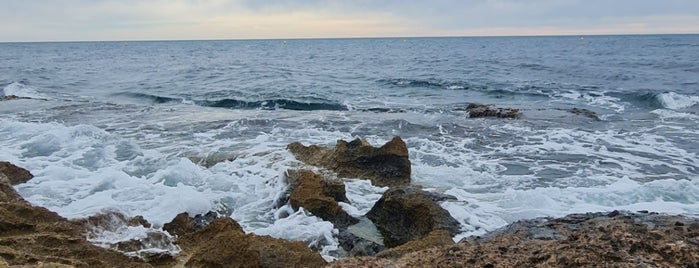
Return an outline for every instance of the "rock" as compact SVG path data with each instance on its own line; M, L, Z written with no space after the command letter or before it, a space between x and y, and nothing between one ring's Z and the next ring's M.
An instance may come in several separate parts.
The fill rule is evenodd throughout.
M445 210L436 202L454 198L446 195L441 195L424 191L415 186L404 186L392 188L385 192L382 196L367 214L367 217L372 220L383 234L385 246L392 247L401 245L414 240L418 240L423 238L433 231L438 230L445 230L452 236L459 232L460 224Z
M522 114L518 109L508 108L493 108L489 105L485 105L481 104L471 103L466 107L467 117L472 118L494 117L499 118L507 118L516 119L520 118Z
M178 241L182 247L191 253L184 266L191 267L323 267L326 263L319 254L313 252L300 242L291 242L264 236L246 235L238 223L229 218L221 218L213 221L207 226L195 232L183 235Z
M99 247L91 244L82 236L85 230L80 224L66 220L55 213L41 207L32 206L14 191L5 173L0 173L0 265L5 266L73 267L150 267L152 266L139 260L128 257L120 253Z
M356 139L350 142L338 140L334 149L312 145L310 146L305 146L297 142L288 145L287 149L291 151L297 159L308 164L327 168L337 172L339 177L346 177L368 179L376 186L387 186L406 185L410 183L411 168L406 143L399 137L395 137L390 141L378 148L372 146L364 140Z
M211 211L203 215L198 214L191 218L186 212L178 214L172 221L163 225L163 230L174 236L181 236L185 234L194 232L204 227L210 223L210 222L219 217L218 213Z
M600 121L600 119L596 113L592 111L585 109L574 108L566 110L566 111L573 114L578 115L584 116L589 118L595 121Z
M381 241L381 243L374 242L356 235L347 229L343 229L339 231L338 238L341 247L346 251L349 256L373 256L380 252L384 251L386 248Z
M376 256L380 258L397 258L409 253L432 248L436 248L450 246L455 244L450 233L445 230L436 230L431 232L426 236L419 240L414 241L410 241L402 245L380 252Z
M464 239L455 245L422 250L406 254L396 259L367 258L357 259L344 259L331 263L329 267L349 267L359 265L370 267L389 265L396 267L545 267L699 267L699 219L682 216L672 216L653 213L640 213L620 212L611 218L609 213L597 213L575 214L557 219L545 218L520 221L488 234L483 237L472 237ZM547 233L557 235L538 235Z
M9 101L13 100L28 99L32 99L28 97L23 97L15 95L5 95L0 98L0 101Z
M289 204L296 210L301 207L324 220L329 221L341 228L357 222L358 220L352 217L339 206L338 201L347 201L344 184L339 180L332 180L324 178L310 170L288 170L286 178L290 186Z
M204 167L209 168L219 163L224 162L228 162L236 160L240 156L236 153L231 153L215 152L204 156L186 156L190 161L196 164Z
M9 180L12 186L14 185L26 182L33 178L33 175L27 170L16 166L8 162L0 162L0 173L3 173Z

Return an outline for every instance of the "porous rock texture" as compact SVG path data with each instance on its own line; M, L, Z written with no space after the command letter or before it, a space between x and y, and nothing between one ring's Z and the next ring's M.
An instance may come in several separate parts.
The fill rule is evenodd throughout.
M11 186L11 181L22 181L17 178L11 178L17 174L24 174L29 172L7 173L2 170L0 174L0 267L17 266L42 267L149 267L152 266L137 259L130 258L118 252L102 248L91 244L82 237L83 228L80 223L68 221L55 213L41 207L32 206L18 195Z
M452 236L458 234L461 225L444 209L440 206L437 202L455 198L451 196L438 194L425 191L416 186L402 186L400 187L394 187L385 192L382 196L367 214L366 216L373 221L382 233L384 237L384 242L387 247L393 247L401 245L414 240L419 240L423 238L433 231L438 230L444 230Z
M287 170L286 177L290 191L289 202L296 211L301 207L310 212L314 215L324 220L332 222L337 227L345 227L359 221L351 216L339 206L338 201L348 202L345 193L345 188L344 184L341 180L326 178L319 175L310 170Z
M469 237L452 246L428 249L406 254L398 258L383 258L369 257L345 259L331 263L329 267L699 267L699 219L680 216L672 216L650 213L612 212L614 213L598 213L576 214L556 219L544 218L517 222L481 237Z
M304 244L300 242L294 242L263 236L257 236L253 234L246 235L240 225L230 218L221 218L213 221L207 226L194 232L183 235L178 239L178 243L188 255L182 257L181 261L185 263L185 267L323 267L326 263L318 253L313 252Z
M348 142L339 139L334 148L321 147L315 145L305 146L298 142L290 143L287 148L297 159L307 164L327 168L337 172L339 177L369 179L376 186L389 186L406 185L410 183L411 169L406 143L399 137L395 137L390 141L378 148L372 146L364 140L358 139Z

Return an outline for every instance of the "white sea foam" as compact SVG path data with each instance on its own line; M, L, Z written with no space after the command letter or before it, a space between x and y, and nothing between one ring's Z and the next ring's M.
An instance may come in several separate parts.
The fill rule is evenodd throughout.
M690 107L699 104L699 96L689 96L680 94L673 92L663 93L658 95L657 97L660 102L664 107L669 109L676 110Z
M29 86L19 82L14 82L4 87L2 91L2 95L6 96L15 95L13 96L32 98L39 98L44 99L47 97L38 92L36 88Z

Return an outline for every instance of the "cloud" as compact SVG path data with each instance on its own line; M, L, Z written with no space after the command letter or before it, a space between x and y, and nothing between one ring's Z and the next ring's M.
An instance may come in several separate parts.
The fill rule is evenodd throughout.
M197 39L278 38L307 37L406 36L531 34L640 33L699 33L699 1L693 0L525 0L384 0L307 0L303 1L283 0L138 0L35 0L31 1L5 1L0 10L0 41L69 40Z

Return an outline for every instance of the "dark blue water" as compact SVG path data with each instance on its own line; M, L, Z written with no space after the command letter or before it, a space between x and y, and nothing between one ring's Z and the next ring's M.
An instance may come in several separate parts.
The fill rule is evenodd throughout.
M5 95L27 96L34 99L0 102L0 159L26 165L38 177L19 189L25 198L69 217L84 217L105 209L114 209L158 223L167 222L179 212L201 213L224 206L249 231L325 245L327 255L333 249L331 226L306 214L283 218L274 204L284 185L282 175L286 169L302 167L285 149L285 145L296 140L306 144L334 145L336 139L364 138L377 145L398 134L407 141L413 166L412 182L457 196L459 201L442 204L463 224L463 235L483 233L518 219L617 209L658 211L699 216L699 35L652 35L642 36L417 38L296 40L37 43L0 43L0 87ZM521 110L521 119L469 118L464 110L471 102ZM347 184L357 211L367 210L381 191L359 183ZM236 159L207 169L190 162L188 157L217 158ZM597 119L567 112L573 108L595 112ZM300 231L289 234L289 225Z

